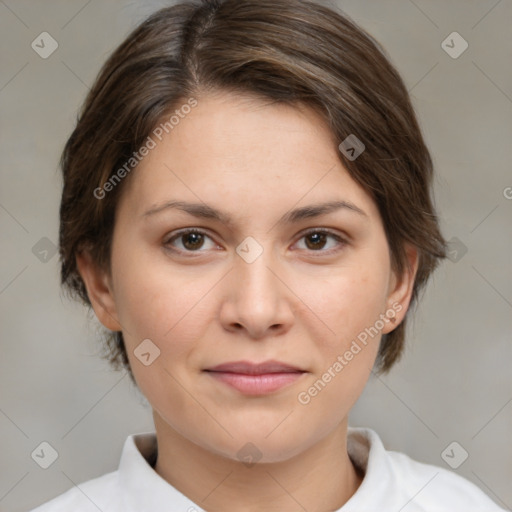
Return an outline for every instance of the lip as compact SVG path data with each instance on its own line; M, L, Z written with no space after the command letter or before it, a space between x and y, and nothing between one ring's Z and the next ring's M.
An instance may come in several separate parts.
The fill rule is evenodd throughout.
M220 382L236 389L243 394L252 395L261 395L274 392L290 385L303 376L306 372L298 367L278 361L272 360L259 363L254 363L247 361L237 361L220 364L205 370L211 377Z
M255 363L243 360L241 361L236 361L224 363L215 366L207 369L207 371L224 372L236 373L250 375L260 375L274 373L284 373L301 372L305 371L296 366L276 360L269 360L259 363Z

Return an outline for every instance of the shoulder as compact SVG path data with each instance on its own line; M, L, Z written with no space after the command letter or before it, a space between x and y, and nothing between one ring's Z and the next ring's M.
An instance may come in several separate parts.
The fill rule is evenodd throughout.
M498 512L503 510L486 495L477 485L457 474L444 468L414 460L402 453L392 451L388 451L389 461L404 489L411 500L411 507L404 510L413 510L434 512L463 511L470 510L476 512Z
M403 453L386 449L377 433L369 428L350 428L348 442L349 453L354 463L364 469L365 475L359 488L343 510L349 512L377 507L382 512L401 510L407 512L499 512L504 511L476 485L450 470L437 466L416 461Z
M117 512L118 508L111 508L117 503L115 499L119 497L118 470L73 486L69 490L32 510L31 512L98 512L98 510L112 510Z

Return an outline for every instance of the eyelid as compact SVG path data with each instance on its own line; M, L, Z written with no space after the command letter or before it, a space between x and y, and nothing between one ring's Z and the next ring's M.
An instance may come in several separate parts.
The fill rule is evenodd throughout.
M350 238L347 234L343 234L338 231L330 228L319 226L312 228L308 228L303 231L299 232L299 238L311 233L323 232L348 242Z

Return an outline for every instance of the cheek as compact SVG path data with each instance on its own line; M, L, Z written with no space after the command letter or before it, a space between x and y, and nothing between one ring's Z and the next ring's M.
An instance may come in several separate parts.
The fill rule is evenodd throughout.
M315 333L313 325L318 325L323 322L309 322L311 339L316 340L317 357L313 363L314 373L309 380L300 390L301 394L296 397L300 408L304 407L311 417L324 417L325 429L333 428L340 420L346 416L361 394L371 373L378 351L382 333L374 328L381 315L385 310L386 288L387 283L385 271L381 274L353 269L353 272L341 273L331 279L328 287L324 287L323 293L312 288L308 291L308 304L330 329L329 334L325 337L326 327L319 328Z
M189 271L168 265L159 257L150 258L132 253L129 257L123 257L120 250L116 259L113 253L114 283L117 313L123 329L127 350L133 351L141 341L148 338L154 342L161 351L161 361L171 359L176 360L184 353L192 349L195 340L200 339L202 330L208 316L206 309L208 301L204 299L215 284L215 279L202 275L194 275Z
M304 298L304 304L314 313L330 334L328 338L330 344L338 345L365 328L372 326L379 317L385 310L387 291L387 272L375 267L370 269L366 267L352 266L335 271L331 271L328 279L322 280L320 286L318 281L305 279L301 280L301 294Z
M172 276L168 267L159 269L157 265L132 264L126 259L120 259L117 276L116 299L119 318L123 327L123 335L131 367L138 385L144 395L157 410L160 405L165 409L165 404L172 403L177 409L181 410L190 404L178 383L187 381L189 368L188 363L190 354L195 348L197 340L201 339L206 316L205 307L207 301L201 301L209 289L204 279L191 279L186 273L173 271ZM142 341L148 339L157 347L158 356L147 366L136 356L142 352L138 349ZM153 269L148 273L147 268Z
M374 267L364 264L351 266L333 274L320 288L310 287L304 291L309 305L321 322L312 318L307 324L309 328L309 337L316 341L316 359L313 355L312 365L315 371L309 382L301 389L303 400L298 400L301 405L308 401L306 406L311 413L325 414L325 409L331 409L330 421L337 422L348 412L362 392L373 367L378 352L381 335L380 330L375 328L381 314L385 312L388 273L382 262Z

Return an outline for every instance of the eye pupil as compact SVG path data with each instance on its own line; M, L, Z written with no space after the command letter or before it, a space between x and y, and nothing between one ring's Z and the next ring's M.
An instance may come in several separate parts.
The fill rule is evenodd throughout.
M196 233L192 232L184 235L183 234L182 240L184 240L183 245L188 249L195 249L202 246L202 245L204 241L203 236L201 233Z

